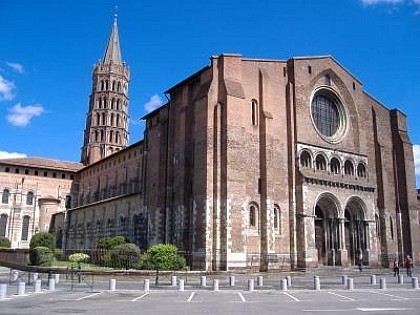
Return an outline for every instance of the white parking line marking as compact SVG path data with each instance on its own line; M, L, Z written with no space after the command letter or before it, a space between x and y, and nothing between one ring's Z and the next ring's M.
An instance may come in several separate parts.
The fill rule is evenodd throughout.
M282 293L293 299L294 300L299 302L300 300L297 298L286 292L284 292Z
M372 291L370 292L380 295L382 295L390 297L396 298L400 300L407 300L409 299L404 297L388 294L380 292Z
M415 310L411 308L357 308L356 310L363 312L376 312L393 311L406 311Z
M341 295L333 292L326 292L328 293L335 296L346 299L351 301L355 301L355 299L350 298L346 296Z
M144 293L144 294L130 301L134 302L141 299L146 296L150 294L148 293Z
M237 293L241 299L243 301L241 302L246 302L246 300L243 295L239 292L237 292Z
M302 312L320 312L324 313L329 312L348 312L356 310L354 309L311 309L313 310L310 309L306 310L302 310Z
M98 295L102 294L100 293L102 292L96 292L98 293L93 293L93 294L81 297L77 299L74 300L77 301L78 301L88 298Z
M187 301L187 302L191 302L191 301L193 298L195 294L195 292L192 292Z

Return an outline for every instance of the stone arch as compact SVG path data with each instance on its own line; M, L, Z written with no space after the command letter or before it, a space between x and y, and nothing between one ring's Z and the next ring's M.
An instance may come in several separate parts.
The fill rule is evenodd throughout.
M312 168L312 165L313 157L310 151L306 149L303 149L299 154L299 162L301 167L310 168Z
M336 196L327 192L319 195L315 203L314 210L315 243L315 247L318 253L318 263L322 265L336 265L336 252L340 249L339 214L341 211L340 203Z
M346 248L348 252L348 259L350 263L355 264L358 262L356 261L361 253L366 258L366 254L369 250L369 241L368 237L369 233L369 229L368 223L366 220L366 204L360 197L354 196L349 198L346 204L344 211L345 240Z

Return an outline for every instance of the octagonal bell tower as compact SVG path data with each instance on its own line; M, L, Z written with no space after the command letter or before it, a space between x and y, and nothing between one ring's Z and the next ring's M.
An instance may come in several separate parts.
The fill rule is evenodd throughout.
M114 21L103 59L94 65L92 77L92 90L89 100L89 108L87 113L86 122L84 133L84 141L81 154L81 162L85 165L89 165L114 153L124 148L128 145L128 85L130 77L130 72L126 63L122 61L117 22L117 17L115 14Z

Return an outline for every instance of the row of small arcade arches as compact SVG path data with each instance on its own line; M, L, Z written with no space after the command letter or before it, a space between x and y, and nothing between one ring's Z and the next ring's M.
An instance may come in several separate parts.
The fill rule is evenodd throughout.
M367 168L366 164L362 161L355 161L350 158L342 158L337 155L333 155L329 157L323 151L318 151L314 153L308 149L302 149L299 154L299 166L302 168L314 169L316 171L327 171L334 174L340 174L350 176L356 176L360 178L367 178Z

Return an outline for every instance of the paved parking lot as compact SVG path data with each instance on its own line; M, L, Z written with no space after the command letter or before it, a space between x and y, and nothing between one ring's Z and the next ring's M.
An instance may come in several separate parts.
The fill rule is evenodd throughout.
M263 283L258 287L257 275L235 275L235 285L231 286L229 275L207 276L207 287L201 287L201 276L178 276L176 285L172 287L171 276L161 276L157 285L154 278L150 278L150 291L144 291L144 277L120 277L116 279L115 291L110 291L110 279L87 277L82 277L80 283L77 278L71 281L62 277L53 292L49 291L45 281L40 293L34 293L34 285L26 285L25 295L17 295L17 283L8 284L6 298L0 301L0 314L132 314L136 313L149 314L213 314L217 313L234 314L332 314L336 313L353 314L363 313L384 314L420 314L420 290L412 288L411 279L404 277L404 283L398 283L398 279L389 274L377 275L377 285L371 285L371 273L348 275L354 282L354 290L349 290L346 284L342 284L342 277L338 275L331 276L325 275L320 276L321 290L314 290L314 275L292 275L292 285L285 291L280 291L280 281L285 278L285 274L270 274L262 275ZM379 289L380 278L386 278L387 289ZM213 279L219 280L219 290L214 292ZM248 280L254 278L254 290L250 292ZM180 291L179 279L184 280L184 291ZM0 281L4 283L4 274Z

